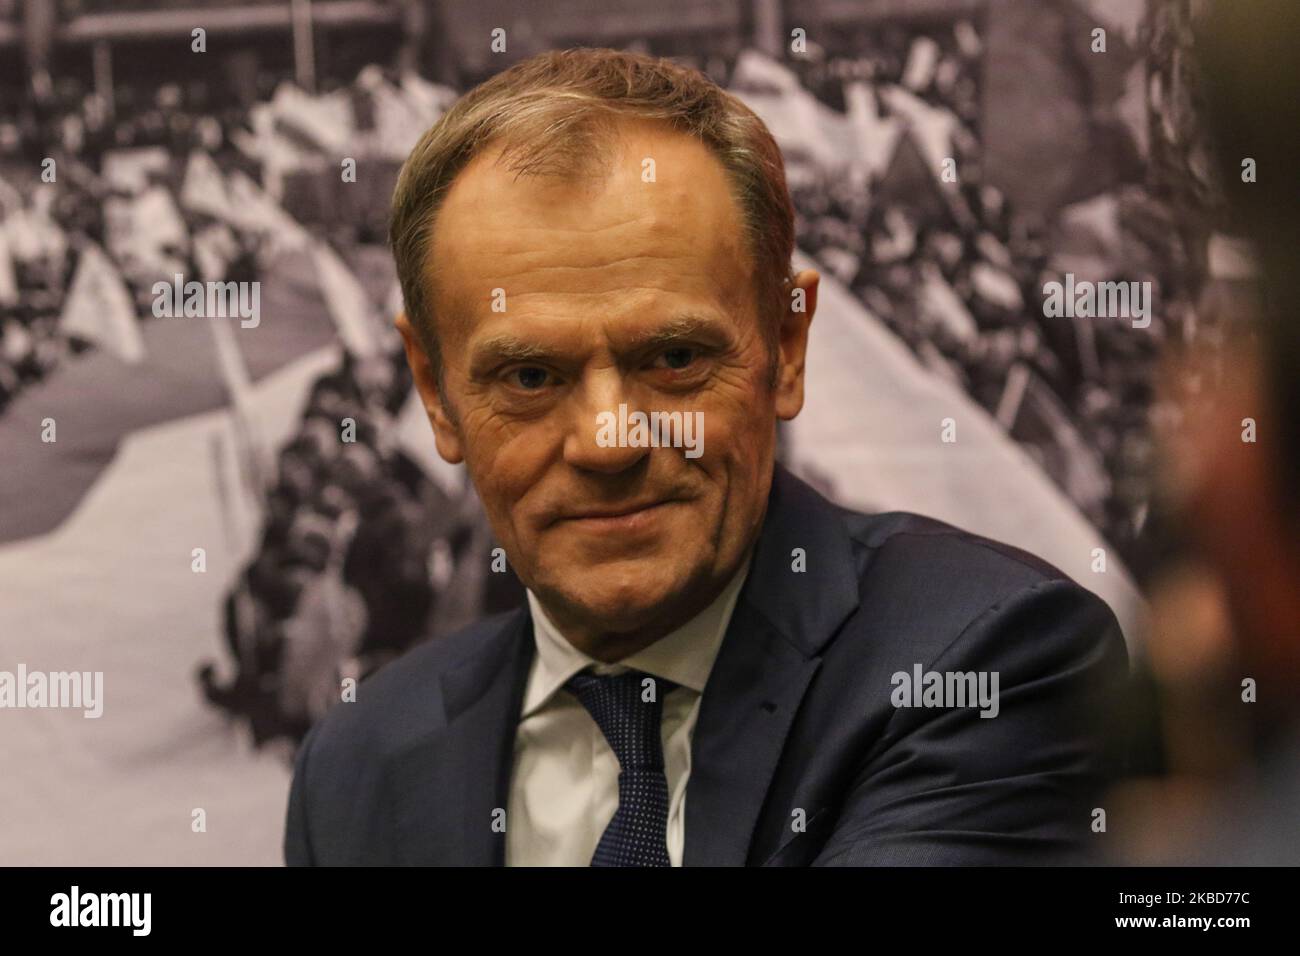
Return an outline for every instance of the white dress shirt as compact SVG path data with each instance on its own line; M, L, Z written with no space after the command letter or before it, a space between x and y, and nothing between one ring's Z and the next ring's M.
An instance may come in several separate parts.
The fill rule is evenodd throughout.
M749 558L711 605L681 627L616 664L599 663L573 646L556 628L531 590L527 593L537 651L530 670L514 746L514 758L506 820L506 864L510 866L587 866L618 805L619 762L594 720L574 695L562 687L570 677L590 666L595 674L615 674L631 668L678 684L663 697L662 741L669 802L667 849L672 866L681 866L684 848L685 804L691 757L691 743L703 691L749 569Z

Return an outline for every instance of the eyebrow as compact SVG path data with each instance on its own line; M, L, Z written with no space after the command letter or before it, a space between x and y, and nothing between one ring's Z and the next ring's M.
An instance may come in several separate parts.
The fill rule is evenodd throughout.
M682 313L667 322L647 331L629 336L627 343L631 350L641 350L670 344L705 334L717 337L724 333L725 329L717 319L699 313Z
M477 365L490 361L519 361L538 360L550 358L557 354L554 350L538 343L525 340L509 334L501 334L485 339L474 347L473 363Z
M727 339L726 326L716 318L700 313L680 313L668 321L648 330L631 334L624 341L622 351L642 351L675 343L703 334L716 339ZM485 370L506 362L553 361L563 357L564 351L507 332L485 338L473 347L471 365L473 369Z

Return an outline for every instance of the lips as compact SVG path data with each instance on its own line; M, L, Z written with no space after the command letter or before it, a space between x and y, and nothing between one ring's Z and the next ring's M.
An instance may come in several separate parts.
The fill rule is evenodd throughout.
M622 518L632 516L669 503L669 500L656 500L642 503L616 506L605 508L594 508L564 515L561 520L601 520Z

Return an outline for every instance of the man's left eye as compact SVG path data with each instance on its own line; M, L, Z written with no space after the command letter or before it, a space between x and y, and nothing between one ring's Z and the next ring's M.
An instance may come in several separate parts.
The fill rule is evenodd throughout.
M545 369L538 367L520 367L510 372L508 376L512 383L525 390L537 390L547 384L549 376Z
M663 360L667 368L675 370L682 370L691 364L697 356L697 350L685 347L679 347L665 350L658 358Z

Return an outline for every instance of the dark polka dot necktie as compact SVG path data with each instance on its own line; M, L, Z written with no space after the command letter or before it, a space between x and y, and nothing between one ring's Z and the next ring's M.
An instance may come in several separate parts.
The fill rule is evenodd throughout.
M671 866L666 841L669 800L661 742L662 699L677 684L634 670L611 676L578 673L565 684L592 716L619 761L619 805L598 844L591 861L591 866Z

